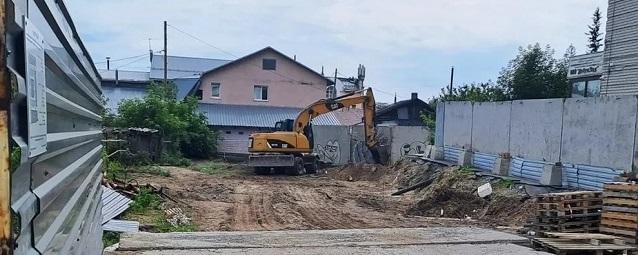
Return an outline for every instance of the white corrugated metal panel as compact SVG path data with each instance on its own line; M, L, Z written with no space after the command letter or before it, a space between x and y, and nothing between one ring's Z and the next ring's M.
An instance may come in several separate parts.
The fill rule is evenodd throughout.
M110 220L102 226L104 231L121 232L126 233L130 233L139 232L139 222L135 221L119 220Z
M107 187L102 186L102 191L103 191L101 199L102 209L102 219L101 223L103 224L116 217L125 211L133 201L130 199Z
M603 68L604 78L601 90L602 95L627 95L638 94L638 1L632 0L609 0L607 27L605 42L604 61Z
M29 89L25 85L24 63L28 61L21 54L12 54L10 64L18 83L11 107L11 122L12 138L22 151L21 165L12 173L11 206L16 215L12 218L20 222L14 222L15 254L101 254L102 247L101 238L102 233L101 224L100 182L102 178L101 141L101 119L100 114L104 107L101 98L101 86L98 74L74 27L63 1L44 0L40 1L29 1L28 30L38 30L41 35L41 44L46 60L43 67L45 93L33 101L37 104L46 105L45 150L42 154L32 157L27 154L30 145L25 136L29 131L26 127L32 122L23 115ZM6 33L12 43L5 46L12 52L24 52L19 43L25 32L20 18L7 20L15 29ZM17 4L15 9L6 9L10 17L21 17L27 13L19 8L23 4Z
M445 146L444 149L444 158L446 161L457 162L458 162L460 155L463 150L464 149L449 146Z
M583 165L567 164L563 164L563 185L572 188L592 190L602 190L604 182L611 182L623 172L622 170L618 170L605 167L598 167Z
M541 161L526 160L518 157L514 157L510 163L510 175L512 176L534 181L539 181L542 175L544 166L549 163Z
M473 167L484 171L492 171L493 168L495 163L498 157L499 156L485 153L474 152L476 153L473 153L472 164Z

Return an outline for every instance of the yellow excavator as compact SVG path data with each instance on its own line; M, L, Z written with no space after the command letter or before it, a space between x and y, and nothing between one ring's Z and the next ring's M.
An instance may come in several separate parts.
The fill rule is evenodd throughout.
M372 89L368 89L354 92L336 98L319 100L302 110L298 115L295 120L289 119L277 122L275 126L276 131L268 133L255 133L250 135L249 142L249 156L248 165L254 168L257 175L270 174L272 170L290 175L301 175L307 173L313 173L317 172L319 158L317 154L313 152L313 139L311 121L320 115L343 108L363 104L363 121L366 143L372 154L375 161L379 161L379 154L377 150L375 119L375 101Z

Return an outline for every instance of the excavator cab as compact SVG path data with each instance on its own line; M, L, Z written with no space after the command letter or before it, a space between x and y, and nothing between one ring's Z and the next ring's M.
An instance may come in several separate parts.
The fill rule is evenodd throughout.
M294 120L292 119L287 119L280 121L276 122L275 129L275 131L293 131Z

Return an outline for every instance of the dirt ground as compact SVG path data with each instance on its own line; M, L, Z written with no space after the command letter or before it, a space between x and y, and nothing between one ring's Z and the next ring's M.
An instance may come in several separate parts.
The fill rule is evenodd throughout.
M275 175L265 176L255 176L250 168L239 165L229 165L223 174L207 174L184 168L165 167L171 173L169 177L146 174L133 174L134 181L166 187L168 196L179 202L175 205L187 211L199 231L295 230L316 229L342 229L365 228L401 227L457 226L482 225L474 220L436 218L406 214L416 204L415 195L391 196L400 184L399 172L392 172L393 168L378 166L362 166L345 169L328 169L326 174L300 176L296 177Z

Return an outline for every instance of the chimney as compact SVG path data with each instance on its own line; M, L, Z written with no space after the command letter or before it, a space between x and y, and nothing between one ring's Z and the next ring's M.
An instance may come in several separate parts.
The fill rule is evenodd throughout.
M414 92L412 93L411 94L411 100L415 100L418 99L418 93Z
M107 70L110 70L110 57L106 57Z

